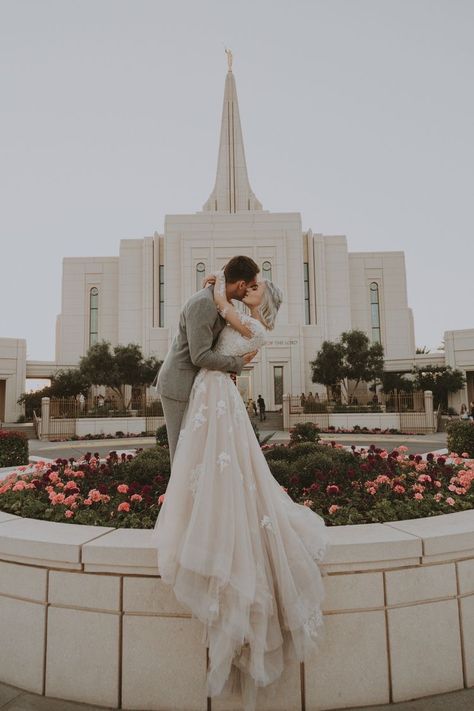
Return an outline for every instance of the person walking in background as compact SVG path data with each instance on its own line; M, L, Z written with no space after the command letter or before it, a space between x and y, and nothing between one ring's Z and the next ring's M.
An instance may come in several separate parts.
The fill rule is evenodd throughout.
M266 407L265 402L262 396L263 395L259 395L257 400L259 411L260 418L260 422L266 420Z

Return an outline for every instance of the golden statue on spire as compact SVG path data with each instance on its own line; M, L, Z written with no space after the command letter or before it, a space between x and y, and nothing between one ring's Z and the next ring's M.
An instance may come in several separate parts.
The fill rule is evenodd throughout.
M228 71L232 71L232 69L233 55L231 50L227 48L225 48L225 52L227 56L228 66Z

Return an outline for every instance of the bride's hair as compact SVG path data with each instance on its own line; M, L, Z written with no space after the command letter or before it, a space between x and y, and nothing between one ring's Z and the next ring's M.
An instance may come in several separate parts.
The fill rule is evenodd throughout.
M266 285L261 303L259 309L262 320L268 330L273 330L277 314L283 299L283 291L271 281L267 279L263 279Z

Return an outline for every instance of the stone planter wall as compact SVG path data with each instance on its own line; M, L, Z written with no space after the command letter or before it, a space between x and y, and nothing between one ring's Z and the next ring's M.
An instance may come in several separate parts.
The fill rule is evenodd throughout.
M208 709L205 694L206 649L201 645L201 627L178 603L160 579L149 531L62 524L22 518L0 512L0 681L46 696L118 708L188 711ZM327 594L325 604L326 636L320 652L306 665L290 665L277 685L259 692L258 710L300 711L303 697L307 711L397 702L474 685L474 510L426 519L330 528L331 547L324 569ZM213 699L212 711L239 709L237 700Z

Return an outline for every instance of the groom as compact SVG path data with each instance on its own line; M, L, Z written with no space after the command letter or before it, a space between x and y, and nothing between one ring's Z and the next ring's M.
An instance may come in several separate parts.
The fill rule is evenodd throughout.
M186 302L180 315L178 330L158 374L157 390L160 395L167 428L171 462L173 460L183 417L189 398L195 376L200 368L204 368L240 374L244 365L248 363L256 356L257 350L241 356L227 356L213 352L212 348L227 322L219 314L213 298L213 287L207 287L197 292ZM228 300L235 299L241 301L252 287L256 285L256 277L260 270L256 263L250 258L245 256L236 256L229 261L224 269L226 284L226 295Z

